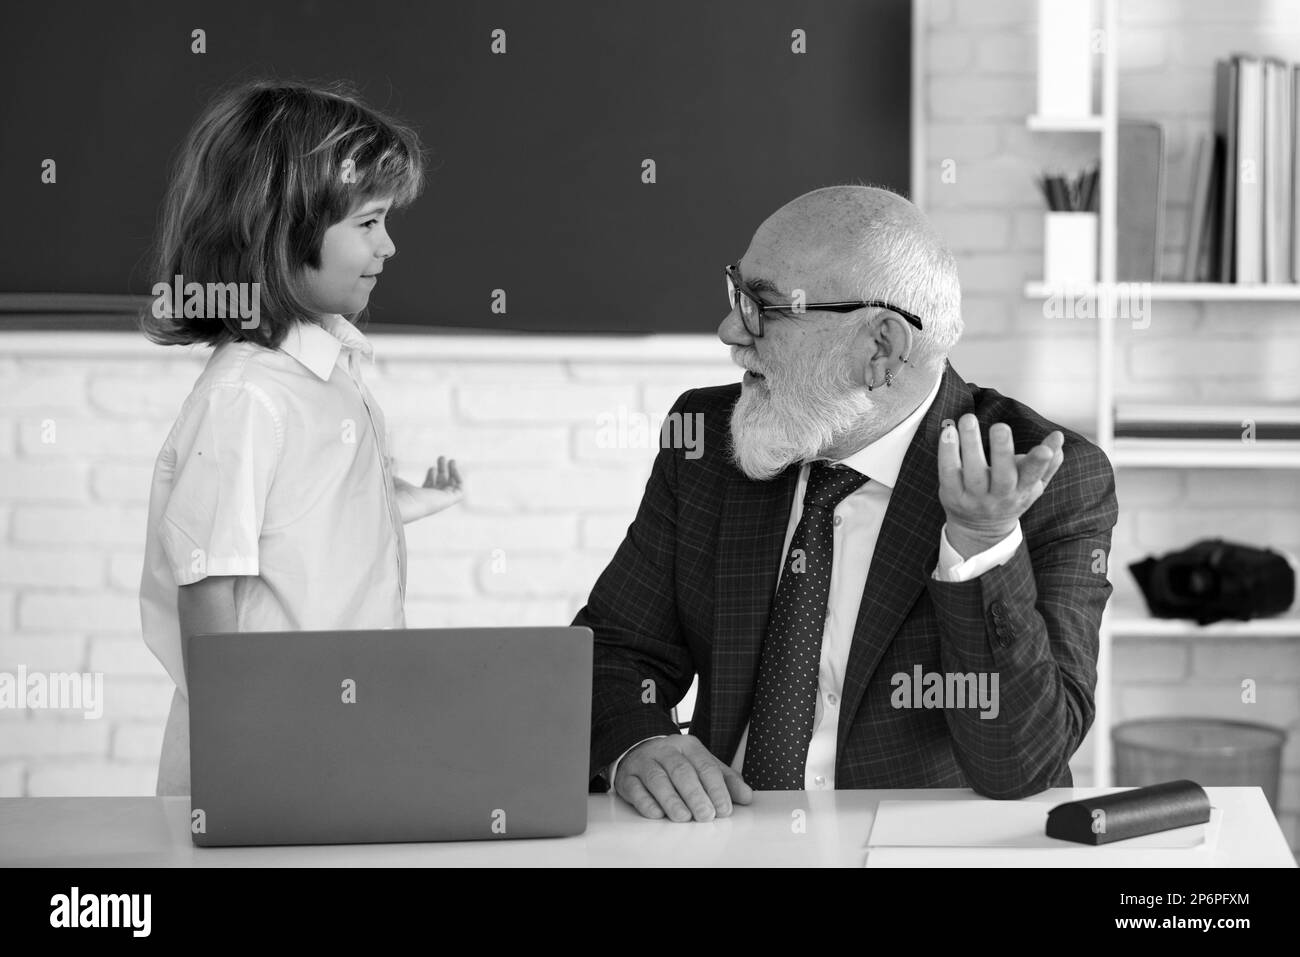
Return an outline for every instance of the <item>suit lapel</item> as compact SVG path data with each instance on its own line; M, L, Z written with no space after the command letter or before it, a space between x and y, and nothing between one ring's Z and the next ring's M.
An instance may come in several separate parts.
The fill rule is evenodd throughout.
M874 551L856 622L842 693L842 704L837 734L837 755L842 752L865 690L880 659L922 591L937 562L939 536L946 517L938 497L937 448L940 425L947 418L955 420L973 408L965 382L949 367L945 369L939 391L916 433L903 460Z
M782 558L781 554L801 465L793 464L773 481L752 481L737 471L729 477L720 519L715 585L715 622L712 652L712 688L708 745L715 754L729 762L737 747L752 706L761 649Z

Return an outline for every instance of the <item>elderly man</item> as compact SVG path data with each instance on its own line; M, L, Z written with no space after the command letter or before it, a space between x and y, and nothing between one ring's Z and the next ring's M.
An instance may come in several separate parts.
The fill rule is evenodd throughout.
M703 416L703 455L660 450L635 521L574 622L595 632L591 773L648 817L687 821L725 816L759 789L966 787L993 798L1016 798L1072 783L1068 763L1092 723L1099 622L1110 591L1105 565L1117 512L1112 469L1098 448L1012 399L964 381L946 361L963 328L955 260L914 205L893 193L869 187L832 187L798 197L762 224L740 262L725 271L731 309L718 331L746 372L740 384L691 390L677 400L672 413ZM699 674L699 691L689 735L680 733L670 712Z

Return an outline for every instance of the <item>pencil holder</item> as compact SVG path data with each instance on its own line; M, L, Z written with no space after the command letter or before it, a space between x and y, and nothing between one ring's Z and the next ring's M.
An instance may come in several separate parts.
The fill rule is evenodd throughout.
M1044 248L1045 280L1050 283L1084 283L1095 282L1097 278L1097 256L1098 214L1088 212L1046 212L1045 217L1045 229Z

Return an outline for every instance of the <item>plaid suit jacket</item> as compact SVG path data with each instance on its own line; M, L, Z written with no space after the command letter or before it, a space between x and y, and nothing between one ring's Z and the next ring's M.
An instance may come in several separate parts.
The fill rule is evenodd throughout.
M1099 623L1112 588L1105 573L1117 507L1111 463L1097 447L1065 428L1064 462L1043 494L1020 519L1024 542L1010 561L967 583L945 583L932 579L945 514L938 498L937 451L941 421L974 412L984 434L997 421L1011 426L1017 453L1028 451L1057 426L1021 403L966 382L948 366L936 397L906 453L883 523L863 591L844 682L837 735L836 785L842 788L969 787L989 798L1018 798L1072 783L1068 762L1093 722ZM751 481L730 462L730 417L740 384L691 390L676 401L673 413L703 416L703 455L688 459L684 448L659 451L635 520L573 623L590 627L595 635L591 751L592 787L603 787L603 770L640 739L679 732L669 713L699 673L700 683L690 731L722 761L731 763L752 710L760 655L800 466L796 463L772 481ZM924 673L997 673L1000 702L996 718L981 718L979 708L894 708L894 674L912 675L917 664Z

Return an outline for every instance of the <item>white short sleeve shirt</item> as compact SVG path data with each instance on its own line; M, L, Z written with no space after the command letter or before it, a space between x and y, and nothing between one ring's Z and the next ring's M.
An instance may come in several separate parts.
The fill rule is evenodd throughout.
M144 640L165 666L182 696L187 696L177 607L178 587L212 576L234 576L238 631L273 631L404 627L405 539L394 495L383 415L361 378L361 358L374 359L369 341L343 316L328 316L320 324L298 323L276 351L249 343L226 343L215 349L165 441L154 466L140 597Z

